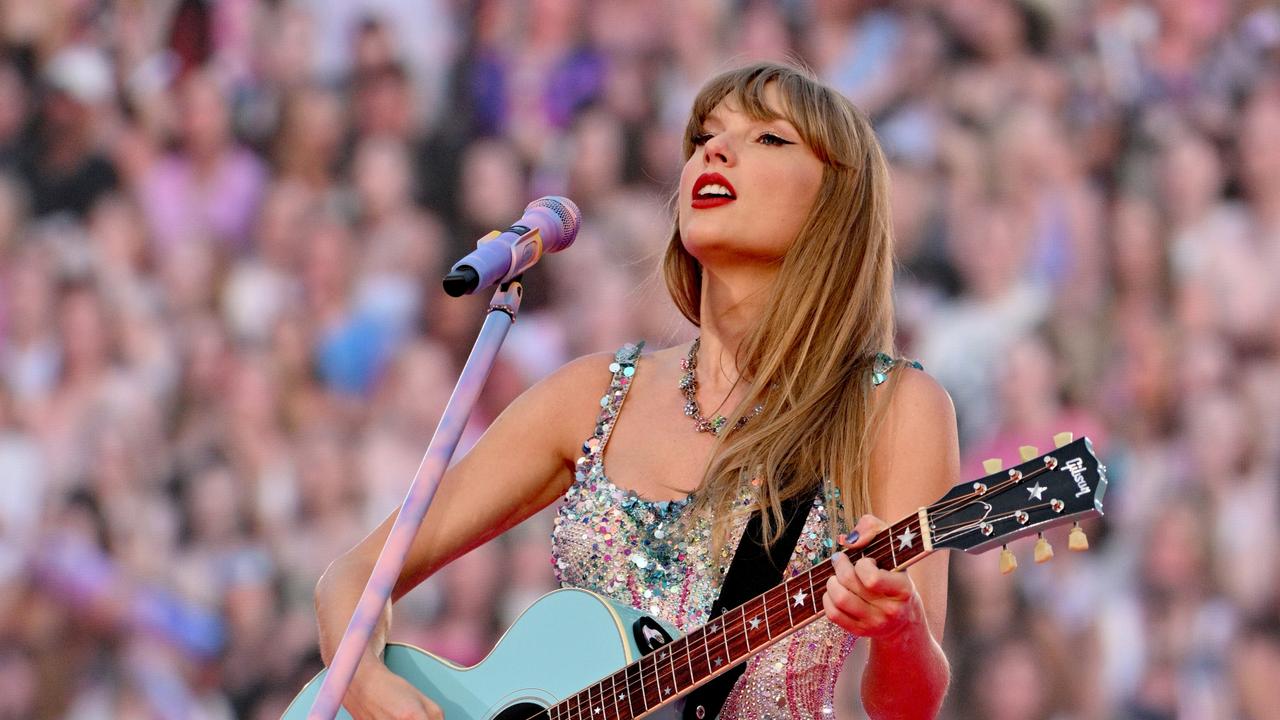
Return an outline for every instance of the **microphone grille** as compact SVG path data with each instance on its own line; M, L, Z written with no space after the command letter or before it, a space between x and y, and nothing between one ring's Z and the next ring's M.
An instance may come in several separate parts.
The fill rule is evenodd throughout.
M569 243L576 237L581 221L581 212L577 205L566 197L558 196L545 196L530 203L526 209L538 207L546 208L555 214L561 222L563 233L562 237Z

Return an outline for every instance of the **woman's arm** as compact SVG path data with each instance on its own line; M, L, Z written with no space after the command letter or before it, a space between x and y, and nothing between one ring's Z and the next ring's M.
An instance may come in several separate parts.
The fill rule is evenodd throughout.
M869 557L853 563L841 552L833 560L837 575L828 583L827 616L850 631L870 639L869 659L862 681L862 702L870 718L935 718L949 683L949 665L940 645L945 622L948 560L944 553L933 554L899 574L877 567ZM859 535L849 548L858 549L887 526L881 518L895 521L935 501L959 481L959 454L954 407L947 392L927 374L903 368L891 394L872 453L871 472L871 501L874 514L862 517L855 528Z
M599 354L571 362L521 395L493 423L468 454L445 473L421 527L413 541L391 599L397 600L441 567L533 515L562 495L572 480L572 468L582 438L590 432L599 407L593 387L605 388L605 371L611 355ZM393 512L382 524L350 550L332 562L316 586L316 604L321 654L326 663L330 663L397 514ZM388 681L380 662L390 618L389 602L368 645L361 663L347 700L358 694L363 679L371 674Z

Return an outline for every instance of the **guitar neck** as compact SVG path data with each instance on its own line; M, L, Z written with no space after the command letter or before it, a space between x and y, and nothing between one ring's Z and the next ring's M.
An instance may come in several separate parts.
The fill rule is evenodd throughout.
M548 716L554 720L608 717L626 720L641 717L704 683L792 633L823 614L821 599L827 580L835 574L831 562L821 562L806 571L793 576L768 591L712 619L705 624L548 709ZM922 533L920 513L900 520L859 551L858 559L871 556L879 567L901 570L932 551L927 529Z

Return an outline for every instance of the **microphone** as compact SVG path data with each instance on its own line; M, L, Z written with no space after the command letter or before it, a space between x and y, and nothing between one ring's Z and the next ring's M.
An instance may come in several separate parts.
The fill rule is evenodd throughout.
M477 242L477 248L455 264L443 280L443 288L449 296L456 297L472 293L479 289L508 282L536 264L544 252L558 252L573 243L581 222L580 209L568 198L557 196L545 196L530 203L521 218L506 230L491 232Z

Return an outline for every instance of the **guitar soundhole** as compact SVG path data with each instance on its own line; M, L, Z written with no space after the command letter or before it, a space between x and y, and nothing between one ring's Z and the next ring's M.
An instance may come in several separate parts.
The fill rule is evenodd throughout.
M550 720L549 715L546 709L536 704L526 702L516 704L501 711L493 720Z

